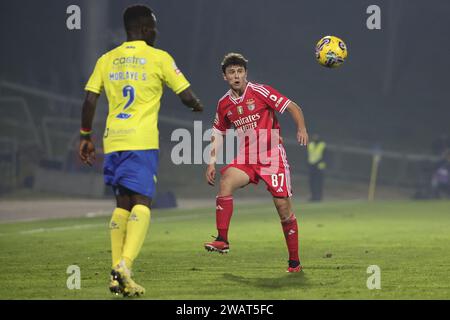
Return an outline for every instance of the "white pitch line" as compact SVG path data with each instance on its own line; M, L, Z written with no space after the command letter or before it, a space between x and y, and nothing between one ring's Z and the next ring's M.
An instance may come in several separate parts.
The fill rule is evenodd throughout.
M0 233L0 237L15 234L25 235L32 234L47 232L54 232L70 230L79 229L85 229L99 227L104 227L108 225L104 223L98 223L96 224L84 224L68 226L47 228L40 228L16 232L6 233ZM192 220L205 217L209 214L193 214L191 215L182 215L166 217L158 217L152 218L152 221L161 222L181 221L186 220ZM364 201L357 199L354 200L342 201L330 203L312 204L304 205L310 209L314 207L316 208L321 207L332 206L336 206L336 204L344 204L362 202ZM246 215L258 213L260 209L239 209L238 215Z
M98 223L99 224L85 224L69 226L62 227L44 228L33 229L24 231L20 231L19 234L31 234L44 232L53 231L51 232L59 231L63 231L77 229L84 229L102 226L106 225L103 222L102 224Z
M44 228L40 228L16 232L6 233L0 233L0 237L5 236L16 234L23 235L33 234L47 232L56 232L69 230L80 229L85 229L99 227L104 227L108 225L104 223L97 223L95 224L84 224L68 226L58 227ZM159 222L184 221L182 220L192 220L208 216L205 214L194 214L192 215L184 215L168 217L158 217L152 218L152 221ZM240 211L239 215L245 215L257 213L257 209L252 209L246 210L244 209ZM251 211L255 210L255 212Z

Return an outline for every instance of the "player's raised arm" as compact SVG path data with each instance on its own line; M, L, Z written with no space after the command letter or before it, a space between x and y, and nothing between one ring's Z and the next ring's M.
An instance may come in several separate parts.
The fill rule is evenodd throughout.
M201 102L196 96L190 87L189 87L178 94L179 97L184 105L185 105L189 108L191 108L193 112L202 112L203 110L203 106Z
M292 101L291 100L286 108L289 112L294 120L295 123L297 127L297 140L301 145L306 146L308 143L308 135L305 123L305 121L303 113L301 109L295 102Z
M80 133L79 156L83 163L90 165L92 165L95 160L95 147L93 142L91 138L93 118L94 118L97 102L99 94L89 91L88 90L82 107L81 126Z

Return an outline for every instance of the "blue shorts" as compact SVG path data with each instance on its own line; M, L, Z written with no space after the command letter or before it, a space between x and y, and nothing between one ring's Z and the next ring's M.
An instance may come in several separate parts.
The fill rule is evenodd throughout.
M105 184L110 185L114 188L121 186L139 194L152 198L154 194L157 175L157 171L159 162L159 150L151 149L153 150L119 151L105 154L104 163L104 178Z

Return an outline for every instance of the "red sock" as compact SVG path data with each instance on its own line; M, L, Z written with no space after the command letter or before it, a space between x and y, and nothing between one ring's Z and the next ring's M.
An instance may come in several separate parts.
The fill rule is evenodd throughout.
M296 218L294 214L292 214L290 218L287 220L281 223L285 237L289 253L289 260L291 260L300 261L298 253L298 226Z
M216 196L216 224L218 231L219 236L226 241L228 241L228 230L231 218L233 211L233 200L232 196L222 196L224 197Z

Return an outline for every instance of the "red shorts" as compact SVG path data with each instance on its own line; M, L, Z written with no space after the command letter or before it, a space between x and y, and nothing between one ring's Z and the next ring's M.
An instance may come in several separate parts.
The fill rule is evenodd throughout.
M250 183L257 184L261 178L265 183L269 192L275 197L283 198L292 196L291 181L289 166L284 147L280 144L278 147L277 152L272 152L271 159L263 164L259 162L255 164L239 163L236 159L231 163L220 170L222 176L228 168L233 167L245 172L249 177Z

